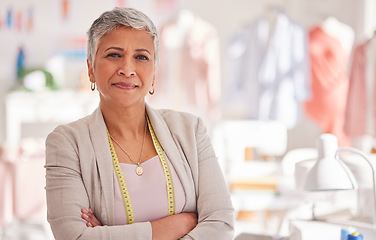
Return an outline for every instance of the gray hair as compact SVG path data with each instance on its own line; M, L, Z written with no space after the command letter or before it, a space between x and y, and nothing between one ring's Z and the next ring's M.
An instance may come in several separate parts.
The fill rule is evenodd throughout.
M112 10L102 13L92 24L88 32L87 57L89 63L93 64L97 49L99 39L111 31L119 27L129 27L140 30L146 30L153 38L155 55L154 60L157 65L159 61L159 39L157 30L155 26L148 16L141 12L135 9L131 8L119 8L117 7Z

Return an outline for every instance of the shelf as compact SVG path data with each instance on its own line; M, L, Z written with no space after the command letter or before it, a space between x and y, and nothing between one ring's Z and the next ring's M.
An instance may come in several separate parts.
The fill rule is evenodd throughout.
M57 125L73 121L83 117L91 113L99 104L99 98L97 93L83 91L81 92L69 90L62 90L60 91L49 91L33 92L17 91L9 93L6 97L6 142L10 144L17 144L22 138L35 136L40 137L46 137L48 133L52 131ZM24 134L28 132L30 134Z

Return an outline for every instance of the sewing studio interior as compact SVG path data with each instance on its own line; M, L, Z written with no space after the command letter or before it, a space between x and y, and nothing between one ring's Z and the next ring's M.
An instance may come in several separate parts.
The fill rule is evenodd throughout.
M0 240L104 239L311 240L376 240L376 0L233 0L0 0Z

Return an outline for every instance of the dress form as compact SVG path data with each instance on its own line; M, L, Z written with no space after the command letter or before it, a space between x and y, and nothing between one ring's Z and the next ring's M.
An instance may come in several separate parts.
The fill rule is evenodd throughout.
M172 31L171 34L175 37L168 38L168 45L173 48L177 48L181 47L184 43L186 36L193 25L195 21L195 17L193 13L188 10L183 9L185 10L180 10L175 20L175 24L171 27L170 31Z
M174 59L174 68L164 68L164 81L167 81L162 88L170 95L163 97L168 99L169 104L172 104L168 107L175 109L179 109L183 108L184 104L183 99L181 95L182 89L181 89L183 84L181 74L183 66L182 60L184 48L183 48L186 43L188 35L189 35L191 30L195 23L196 19L195 15L188 10L184 9L179 11L169 23L161 31L161 41L162 47L169 50L162 51L169 55L164 57L167 59ZM160 101L160 105L164 107L165 99L154 99L154 103ZM157 87L157 91L163 91ZM168 79L173 79L173 81L168 81Z

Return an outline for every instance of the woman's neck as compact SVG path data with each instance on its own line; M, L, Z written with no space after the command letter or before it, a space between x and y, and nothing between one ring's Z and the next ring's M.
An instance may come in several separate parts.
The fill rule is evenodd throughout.
M116 138L116 136L124 138L135 138L140 135L143 135L146 122L145 111L145 104L139 105L140 106L130 107L108 106L101 103L101 110L108 130L112 136Z

